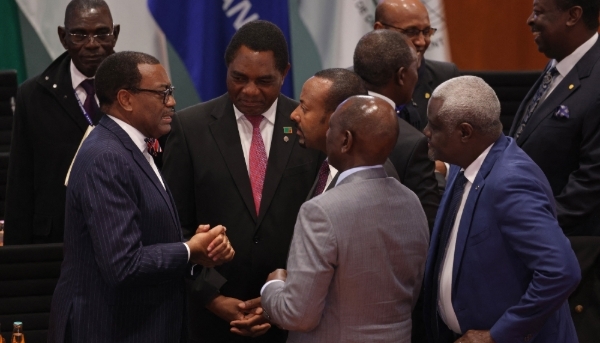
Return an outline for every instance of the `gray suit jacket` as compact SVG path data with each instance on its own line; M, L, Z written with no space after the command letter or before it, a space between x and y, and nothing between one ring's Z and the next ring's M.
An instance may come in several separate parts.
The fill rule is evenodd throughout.
M426 217L416 195L391 177L387 177L383 169L368 169L351 174L332 189L302 205L296 224L287 265L288 275L286 283L276 282L268 285L262 295L262 304L272 322L290 331L287 342L410 342L411 330L411 312L418 297L422 280L429 236Z

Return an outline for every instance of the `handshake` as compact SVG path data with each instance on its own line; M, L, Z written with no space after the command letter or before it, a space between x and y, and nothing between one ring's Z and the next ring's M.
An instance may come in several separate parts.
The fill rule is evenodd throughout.
M186 243L190 250L190 262L201 265L205 267L212 267L231 261L235 254L235 252L230 243L226 235L226 229L223 225L218 225L211 229L209 225L199 225L194 236Z

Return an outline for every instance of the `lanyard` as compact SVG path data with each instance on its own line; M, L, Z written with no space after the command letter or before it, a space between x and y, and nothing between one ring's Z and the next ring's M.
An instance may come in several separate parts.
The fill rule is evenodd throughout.
M81 101L76 91L74 91L75 96L82 111L86 119L90 126L94 126L93 122L83 106ZM92 101L95 101L95 99L92 99Z

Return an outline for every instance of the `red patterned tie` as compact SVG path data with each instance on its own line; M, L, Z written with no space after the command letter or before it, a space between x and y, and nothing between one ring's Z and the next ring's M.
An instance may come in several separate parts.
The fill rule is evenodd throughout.
M158 154L162 152L160 145L158 140L154 138L146 138L144 139L147 145L148 151L149 154L156 157Z
M259 214L260 204L261 203L263 186L266 172L267 162L267 158L266 151L260 129L260 124L264 117L261 115L256 116L245 116L251 123L253 127L253 131L249 157L249 173L253 195L257 215Z
M318 174L318 178L317 185L316 185L313 197L322 194L325 189L325 187L330 171L329 165L327 160L324 160L321 166Z

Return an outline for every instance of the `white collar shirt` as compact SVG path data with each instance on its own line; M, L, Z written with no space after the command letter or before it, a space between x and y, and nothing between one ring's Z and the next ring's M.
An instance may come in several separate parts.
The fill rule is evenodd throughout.
M237 109L234 104L234 111L236 118L237 125L247 170L249 171L249 158L253 132L253 127L251 122L246 118L244 114ZM261 134L266 152L266 155L268 159L274 130L274 125L276 117L276 111L278 102L277 98L269 109L261 115L267 120L262 120L260 127Z
M464 171L464 175L467 180L456 217L451 231L443 262L441 268L439 283L438 306L438 310L441 318L451 330L458 334L461 334L460 326L452 304L452 275L454 264L455 249L460 222L464 208L466 202L472 185L485 159L493 145L493 143L476 158Z
M341 173L335 185L335 186L339 185L341 181L345 179L347 177L355 173L363 170L372 169L376 169L380 168L383 169L383 165L375 165L371 166L361 166L352 168L345 171Z

